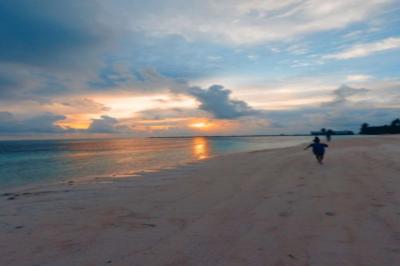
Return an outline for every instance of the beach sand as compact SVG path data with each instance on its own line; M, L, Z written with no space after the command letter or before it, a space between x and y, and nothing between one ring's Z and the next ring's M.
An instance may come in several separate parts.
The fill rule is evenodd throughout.
M378 265L400 265L400 138L393 136L333 140L330 144L324 165L319 165L310 152L298 147L242 153L223 156L178 168L127 178L111 179L101 179L90 182L76 182L48 185L3 193L0 199L0 265L173 265Z

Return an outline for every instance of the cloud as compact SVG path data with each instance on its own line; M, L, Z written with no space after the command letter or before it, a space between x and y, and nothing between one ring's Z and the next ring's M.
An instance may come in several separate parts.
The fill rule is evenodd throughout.
M215 118L222 119L235 119L244 116L254 115L258 113L244 101L231 99L230 95L232 92L220 85L212 85L207 89L203 89L199 87L190 87L184 92L194 97L200 104L199 109L211 113Z
M333 91L333 93L335 97L331 102L325 103L323 105L332 107L335 106L342 106L348 104L349 104L349 97L360 95L367 93L370 90L363 88L353 88L346 85L343 85Z
M46 0L38 2L26 0L0 1L0 15L1 19L0 28L0 36L2 40L0 43L0 62L14 63L37 66L50 66L57 68L62 68L84 64L87 59L99 45L105 42L108 37L104 27L96 21L96 13L97 7L93 1L82 2L77 0L65 1L56 1Z
M46 113L34 116L29 118L21 119L16 118L12 113L8 112L0 112L0 134L26 133L62 133L67 131L60 127L54 124L56 122L65 119L65 116L52 114L53 113Z
M212 0L196 1L188 1L183 4L178 0L166 1L165 5L174 6L179 5L179 15L176 15L176 8L164 8L162 4L156 15L151 8L155 3L151 0L143 7L149 11L132 17L127 24L134 30L145 30L156 36L169 35L177 35L184 36L187 40L204 39L227 43L231 45L251 44L281 40L286 40L305 35L324 31L343 28L351 24L368 20L374 15L380 13L382 9L393 2L389 0L375 0L365 1L359 0L330 2L315 0L300 1L294 0L279 2L273 0L259 1L224 0L216 2Z
M67 115L74 114L91 113L93 114L106 112L111 110L110 108L93 100L86 98L74 98L70 99L63 99L59 101L54 101L43 103L39 106L43 109L45 109L55 113L55 112L60 113Z
M295 119L286 121L272 121L268 126L285 125L288 130L302 120L332 117L341 108L350 112L360 107L360 98L380 104L379 108L398 106L398 96L394 90L392 95L380 91L364 93L360 89L348 87L337 90L333 97L327 93L336 85L337 75L343 76L344 71L356 74L346 77L349 82L363 82L363 87L370 88L366 85L397 74L395 59L386 57L378 64L353 65L359 62L322 61L320 53L331 53L332 58L362 56L398 47L399 38L393 37L370 43L362 43L333 51L334 46L343 44L343 33L367 30L378 18L387 28L371 36L358 32L359 37L367 39L378 36L395 36L393 32L395 16L394 1L389 0L349 1L291 0L285 1L263 0L201 0L183 1L179 0L115 1L44 0L40 1L15 0L0 2L0 110L9 111L2 114L2 130L26 132L31 131L66 132L59 125L83 128L91 121L89 130L75 130L81 132L122 132L131 126L125 119L131 112L138 111L129 123L133 123L136 118L145 120L182 119L186 117L207 117L204 119L227 120L233 124L251 119L255 121L269 115L258 108L278 109L302 107L292 114ZM313 75L322 80L328 71L331 78L330 85L323 88L315 86L300 86L280 91L273 83L277 79L287 86L288 80L294 79L300 84L303 75ZM153 96L168 95L163 102L148 104ZM292 62L294 66L308 66L307 70L288 67ZM141 100L137 95L150 95L149 101ZM224 84L235 92L218 85L207 88L209 84ZM300 39L308 35L322 32L306 40ZM376 78L368 80L369 76L357 73L370 73ZM332 98L331 102L322 106L315 106ZM176 95L186 100L180 101L171 98ZM248 77L246 81L239 80L240 75ZM32 128L35 121L41 128ZM201 87L191 87L198 83Z
M175 108L169 108L165 109L161 108L155 108L153 109L148 109L141 111L140 111L135 114L135 118L139 120L161 120L168 119L172 120L177 119L181 119L191 117L195 117L200 116L199 111L191 109Z
M105 115L98 119L93 119L91 124L87 131L93 133L114 133L115 131L115 129L118 123L118 120L115 118L108 116L105 116Z
M371 84L366 88L356 88L346 85L342 85L330 92L334 96L331 101L320 104L316 104L290 110L271 110L263 114L271 121L271 125L268 129L269 132L294 132L305 133L322 128L343 129L348 129L357 132L363 122L367 122L374 124L383 124L396 118L400 110L400 106L390 106L388 101L399 95L398 87L398 83L389 83L382 87ZM378 105L375 99L381 97L381 92L385 95L391 95L391 97L385 97L384 102ZM373 101L369 100L372 96Z
M353 46L346 50L336 53L323 56L324 59L328 59L345 60L355 58L368 56L375 53L388 50L399 49L400 47L400 38L394 37L390 37L392 38L387 38L376 42L370 43L357 44Z
M14 0L12 1L0 1L0 15L1 19L0 28L0 101L27 99L42 101L56 95L62 95L74 93L84 87L86 81L91 78L102 63L102 56L109 48L114 41L116 34L110 31L110 27L98 19L100 10L96 1L81 1L77 0L63 1L41 0L43 1Z
M336 95L336 99L347 99L347 97L353 96L358 94L362 94L368 92L368 90L364 88L353 88L346 85L343 85L333 91L333 94Z
M392 120L398 116L400 109L398 108L371 108L367 106L362 106L355 104L354 106L350 105L346 106L337 106L327 105L311 108L306 108L295 110L289 110L269 111L267 118L271 121L271 125L265 130L269 133L286 133L290 132L295 133L305 133L322 128L330 128L338 130L352 130L357 133L362 123L366 122L377 125L385 123Z
M206 89L196 86L191 86L185 81L177 79L165 77L153 69L146 69L139 72L134 76L130 73L124 70L121 72L114 72L113 76L114 82L121 83L123 88L127 82L131 86L127 86L126 90L138 93L143 93L147 94L163 92L165 93L169 92L178 95L185 95L193 97L200 103L199 109L207 112L213 115L213 117L220 119L235 119L244 116L254 115L258 113L245 102L240 100L231 99L231 95L232 91L227 89L220 85L213 85ZM171 109L167 112L175 116L181 111L178 109ZM154 110L152 110L146 114L154 114ZM146 112L142 112L143 116ZM156 117L160 115L155 115Z
M66 116L49 113L38 114L34 116L26 118L20 118L10 112L0 112L0 135L8 135L17 134L21 135L38 134L59 134L59 135L71 133L80 134L93 134L97 133L101 134L118 133L116 134L125 133L129 134L133 132L129 126L123 124L117 119L106 115L102 116L98 119L93 119L88 129L75 129L67 127L61 127L56 123L66 119Z
M132 132L131 128L125 125L121 125L119 120L113 117L107 116L108 115L104 115L100 117L102 118L96 119L92 119L92 122L87 130L82 130L82 132L89 133L127 133Z
M352 82L361 82L369 80L373 77L372 76L360 74L356 74L358 75L348 75L346 78L347 81Z
M167 77L161 74L153 68L146 68L138 70L130 69L128 65L124 64L118 64L114 65L110 65L103 69L97 79L88 84L92 87L92 91L102 91L106 90L115 91L126 91L138 94L147 94L158 93L163 91L166 92L170 87L178 88L182 86L186 86L186 82L176 79Z
M18 66L12 65L2 65L0 60L0 101L7 101L17 99L31 99L32 93L34 94L37 87L41 82L41 78L33 76L31 72L27 69L22 68Z

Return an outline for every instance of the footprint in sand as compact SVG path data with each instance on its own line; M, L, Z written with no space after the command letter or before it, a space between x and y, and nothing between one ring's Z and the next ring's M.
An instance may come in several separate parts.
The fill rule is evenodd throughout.
M289 217L290 215L290 213L288 212L281 212L280 211L279 216L284 217Z
M14 200L18 198L19 197L23 197L38 196L50 194L62 193L66 193L72 191L70 190L62 190L58 191L41 191L33 192L15 193L5 193L1 196L8 197L7 200Z
M169 222L175 225L181 230L182 230L186 227L187 223L187 221L185 219L181 218L171 218L170 217Z
M326 196L320 195L313 195L310 197L315 198L323 198Z
M396 253L400 253L400 249L398 248L388 247L390 248L386 248L384 249L390 252Z
M333 216L337 215L333 212L327 211L329 212L325 212L325 215L329 216Z
M393 238L396 240L400 240L400 232L394 232L393 234Z
M143 225L141 226L150 227L156 227L156 225L154 224L144 223L140 225Z

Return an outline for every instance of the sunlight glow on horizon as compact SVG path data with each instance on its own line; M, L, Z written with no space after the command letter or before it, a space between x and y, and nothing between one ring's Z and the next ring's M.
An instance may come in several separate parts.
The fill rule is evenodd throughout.
M67 116L67 118L56 122L55 125L59 126L65 129L71 128L72 129L88 129L92 121L92 119L99 118L99 115L91 114L75 114L73 115Z
M192 128L198 129L205 130L209 128L215 124L213 124L208 122L200 121L199 122L195 122L188 125Z

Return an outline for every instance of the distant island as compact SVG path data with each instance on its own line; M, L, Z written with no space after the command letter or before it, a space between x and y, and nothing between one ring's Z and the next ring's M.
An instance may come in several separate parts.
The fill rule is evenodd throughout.
M244 135L210 135L188 136L154 136L149 138L185 138L206 137L210 138L229 137L269 137L276 136L280 137L285 136L310 136L308 135L317 136L322 136L343 135L341 136L348 135L356 135L352 130L337 130L322 128L318 131L312 131L308 134L283 134L285 133L277 134L266 134ZM398 118L389 123L391 125L375 126L371 126L367 123L363 123L358 134L363 135L368 135L391 134L400 134L400 119Z
M368 135L390 134L400 134L400 119L398 118L389 123L391 124L389 125L375 126L371 126L367 123L363 123L361 127L360 132L359 134Z
M335 135L354 135L354 132L350 130L335 130L322 128L320 131L311 131L310 134L314 136L318 136Z

